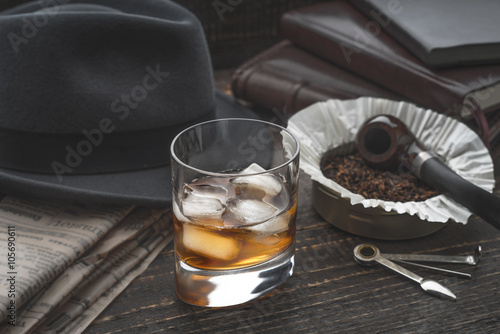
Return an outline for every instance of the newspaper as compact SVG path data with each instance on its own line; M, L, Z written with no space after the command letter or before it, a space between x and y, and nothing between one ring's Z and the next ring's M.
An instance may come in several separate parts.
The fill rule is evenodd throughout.
M143 272L156 257L173 239L173 232L171 232L158 244L136 268L130 272L121 280L117 282L114 286L101 296L102 297L98 300L83 313L78 317L61 332L61 334L81 334L87 327L111 302L114 299L130 284L132 280Z
M0 237L0 251L7 256L0 259L2 289L0 293L0 307L4 321L0 329L1 333L30 333L63 332L72 333L81 332L132 279L141 273L154 258L172 239L171 211L166 209L123 207L107 205L92 205L77 203L59 203L31 200L22 200L7 196L0 203Z

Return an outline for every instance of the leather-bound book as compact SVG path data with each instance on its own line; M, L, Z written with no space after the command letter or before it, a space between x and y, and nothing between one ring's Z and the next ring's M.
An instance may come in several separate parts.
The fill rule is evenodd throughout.
M500 26L498 22L500 11L500 2L493 0L397 0L351 0L351 3L369 18L377 22L381 28L409 50L427 65L433 67L446 67L462 65L474 65L490 63L500 63Z
M362 96L381 97L394 100L402 100L400 96L340 67L334 65L292 45L289 41L283 41L259 54L242 65L234 72L232 80L232 90L234 96L267 109L277 109L280 113L292 114L316 102L331 99L350 99Z
M488 123L490 126L490 152L494 163L495 169L495 174L497 178L497 182L496 189L500 195L500 112L488 118Z
M488 127L485 112L494 112L500 104L500 65L492 65L456 67L437 70L431 69L387 34L375 20L367 18L346 1L334 1L315 5L288 12L283 15L281 21L282 34L293 43L325 59L403 96L421 106L452 116L464 119L474 117L477 123L478 131L482 132L487 142Z

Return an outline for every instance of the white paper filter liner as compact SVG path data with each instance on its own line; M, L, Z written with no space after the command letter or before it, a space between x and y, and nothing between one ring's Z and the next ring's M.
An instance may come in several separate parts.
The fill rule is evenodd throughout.
M390 114L400 119L425 147L439 155L450 168L465 179L492 193L495 184L493 163L490 154L478 135L461 122L433 111L419 108L412 104L376 98L364 97L353 100L332 100L317 103L297 113L289 120L288 129L297 136L301 144L301 158L300 167L316 181L339 193L341 197L349 199L352 205L361 204L365 207L380 207L387 211L417 215L420 219L432 222L446 222L449 218L465 224L472 213L446 195L439 195L422 202L395 202L365 198L348 190L324 176L320 168L320 162L324 153L343 144L354 142L359 128L368 119L379 114Z

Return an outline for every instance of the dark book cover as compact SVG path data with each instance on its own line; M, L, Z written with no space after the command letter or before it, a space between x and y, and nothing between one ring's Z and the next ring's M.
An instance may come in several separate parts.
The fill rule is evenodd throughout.
M369 19L345 1L333 1L288 12L283 15L281 22L282 34L296 45L331 62L401 95L421 106L464 120L474 118L480 133L487 137L488 129L484 112L494 112L500 104L500 65L492 65L457 67L437 70L431 69L382 30L380 25Z
M362 96L381 97L394 100L401 100L400 96L345 70L292 45L289 41L283 41L259 54L242 65L234 72L232 80L232 89L234 96L267 109L275 109L286 114L292 114L316 102L331 99L350 99Z
M370 19L378 23L381 28L409 50L428 66L435 67L446 67L464 65L473 65L493 63L500 63L500 26L498 22L498 16L500 12L500 2L489 0L397 0L350 0L354 5Z

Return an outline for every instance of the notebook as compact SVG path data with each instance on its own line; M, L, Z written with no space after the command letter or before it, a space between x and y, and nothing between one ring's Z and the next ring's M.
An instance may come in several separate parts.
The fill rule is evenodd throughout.
M353 4L371 20L375 22L386 32L415 55L428 66L435 67L446 67L464 65L474 65L492 63L500 63L500 25L497 20L500 13L500 2L493 0L417 0L351 0Z

